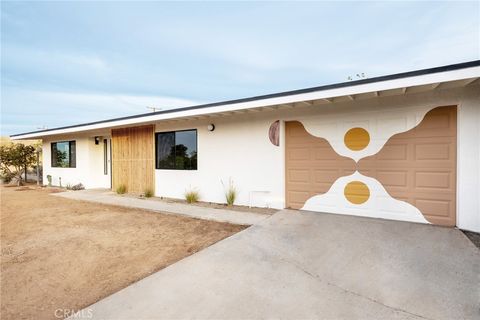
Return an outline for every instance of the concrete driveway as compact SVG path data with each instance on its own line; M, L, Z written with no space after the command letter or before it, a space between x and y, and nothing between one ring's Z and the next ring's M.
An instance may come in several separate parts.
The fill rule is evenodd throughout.
M479 307L480 287L480 251L458 230L433 226L356 217L284 210L264 221L164 269L97 303L82 312L86 319L92 314L94 319L241 319L279 318L286 319L311 318L324 319L480 319Z

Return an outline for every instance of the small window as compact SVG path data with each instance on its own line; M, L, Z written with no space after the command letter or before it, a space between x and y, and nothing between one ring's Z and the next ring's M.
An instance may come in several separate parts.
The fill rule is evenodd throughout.
M57 142L51 143L51 167L73 168L77 167L76 166L76 141L65 141L63 142Z
M197 130L187 130L183 131L156 133L156 169L192 170L197 170Z

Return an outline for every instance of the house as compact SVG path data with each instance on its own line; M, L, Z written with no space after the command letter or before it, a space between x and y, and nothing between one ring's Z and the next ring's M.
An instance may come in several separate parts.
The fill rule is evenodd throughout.
M43 139L43 179L50 175L54 185L83 183L87 188L114 188L124 184L129 192L141 193L150 188L159 197L183 198L186 190L197 189L203 201L224 203L224 187L231 182L238 191L237 204L277 208L288 208L454 226L480 232L480 79L480 60L463 63L367 79L229 101L201 105L13 135L13 139Z

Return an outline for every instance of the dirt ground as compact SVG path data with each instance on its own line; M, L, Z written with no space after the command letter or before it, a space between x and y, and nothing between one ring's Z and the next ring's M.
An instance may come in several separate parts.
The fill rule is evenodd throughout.
M249 212L261 214L271 215L279 211L277 209L257 207L252 207L237 205L228 206L225 204L209 202L200 201L188 204L186 200L178 199L163 197L152 197L148 200L153 200L161 202L172 203L178 203L190 205L210 208L217 209L225 209L234 211L245 212ZM123 197L131 197L140 198L138 195L126 194L121 195L116 195Z
M1 279L1 319L55 319L60 315L81 309L181 259L245 228L241 226L133 209L84 202L49 196L53 189L30 187L1 187Z
M223 204L208 202L199 201L194 203L190 203L189 205L205 207L217 209L225 209L242 212L250 212L262 214L271 215L279 210L278 209L266 208L256 207L252 207L236 205L228 206ZM154 200L163 201L172 203L176 203L189 204L184 200L168 198L156 198L155 196Z
M480 250L480 233L463 230L462 231L473 244L475 244Z

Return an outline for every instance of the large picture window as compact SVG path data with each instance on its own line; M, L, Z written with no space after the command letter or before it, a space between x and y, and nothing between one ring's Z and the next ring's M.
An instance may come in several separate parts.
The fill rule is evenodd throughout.
M76 145L75 141L64 141L62 142L57 142L51 143L51 167L73 168L77 167L76 166Z
M156 169L194 170L197 170L197 130L186 130L184 131L166 132L156 133Z

